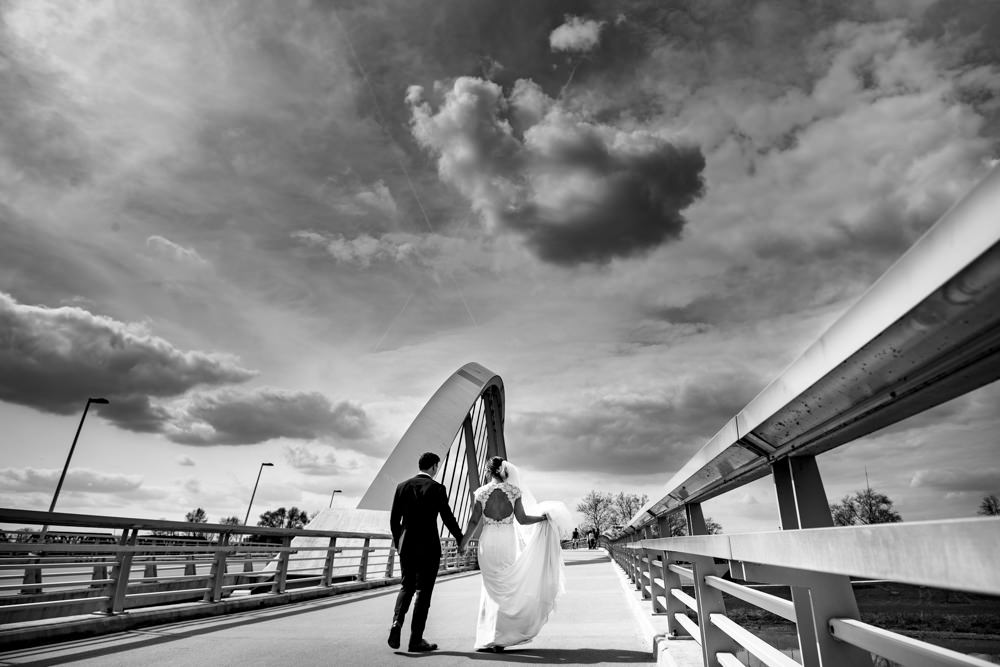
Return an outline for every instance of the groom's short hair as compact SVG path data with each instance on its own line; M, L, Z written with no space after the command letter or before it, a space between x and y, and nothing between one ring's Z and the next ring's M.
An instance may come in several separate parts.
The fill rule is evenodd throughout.
M418 466L421 471L425 471L429 469L440 462L440 457L432 452L425 452L419 457Z

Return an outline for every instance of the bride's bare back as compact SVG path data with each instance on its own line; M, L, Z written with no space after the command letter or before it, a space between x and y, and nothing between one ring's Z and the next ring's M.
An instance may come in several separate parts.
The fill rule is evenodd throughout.
M483 510L483 514L488 518L498 522L508 518L514 513L515 509L506 492L498 486L490 494L484 504Z

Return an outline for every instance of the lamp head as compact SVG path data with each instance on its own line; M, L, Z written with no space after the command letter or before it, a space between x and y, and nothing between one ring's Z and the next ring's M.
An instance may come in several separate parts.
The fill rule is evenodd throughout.
M262 467L273 467L274 464L272 463L266 462L268 463L261 463Z
M107 398L88 398L88 402L95 404L106 405L110 403L110 402Z

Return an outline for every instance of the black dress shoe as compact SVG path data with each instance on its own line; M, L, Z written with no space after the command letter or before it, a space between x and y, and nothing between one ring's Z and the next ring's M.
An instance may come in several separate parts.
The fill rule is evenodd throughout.
M388 645L392 648L397 650L400 646L401 640L400 636L401 632L401 626L397 625L393 625L390 629L388 640Z
M408 649L411 652L428 652L436 650L439 646L436 644L430 643L424 640L415 643L411 642Z

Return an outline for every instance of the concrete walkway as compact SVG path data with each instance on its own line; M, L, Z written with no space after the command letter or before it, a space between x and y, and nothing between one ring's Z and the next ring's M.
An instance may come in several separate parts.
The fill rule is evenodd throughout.
M171 624L106 636L0 653L0 665L140 665L144 667L200 665L390 665L394 664L457 665L473 660L501 664L531 664L644 665L655 664L648 622L643 621L641 610L624 587L622 574L603 551L573 550L564 552L567 566L567 591L549 622L535 641L502 654L478 653L472 650L481 583L478 573L452 576L438 581L425 636L441 647L431 654L413 654L392 650L385 644L397 587L381 591L346 595L251 612Z

